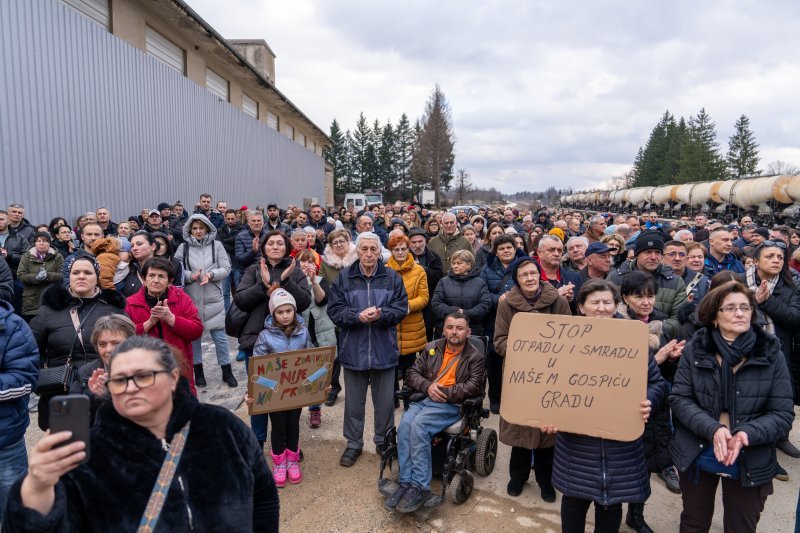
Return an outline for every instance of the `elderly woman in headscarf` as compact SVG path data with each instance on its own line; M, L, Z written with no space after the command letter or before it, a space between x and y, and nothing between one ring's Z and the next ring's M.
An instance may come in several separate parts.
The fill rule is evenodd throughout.
M514 260L509 269L514 286L499 299L494 331L494 349L499 356L505 357L510 326L514 315L518 312L571 315L569 304L552 285L546 282L542 283L539 267L533 258L525 256ZM552 485L552 473L555 436L545 435L537 428L508 423L501 415L499 438L502 443L512 446L509 468L510 478L506 492L511 496L519 496L529 477L532 451L536 448L534 467L542 498L548 502L555 502L556 493Z

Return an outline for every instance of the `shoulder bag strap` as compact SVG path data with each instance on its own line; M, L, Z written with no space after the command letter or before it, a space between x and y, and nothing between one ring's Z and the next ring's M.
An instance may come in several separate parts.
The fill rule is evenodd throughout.
M180 432L175 434L170 444L170 448L163 462L157 479L155 483L140 522L137 533L150 533L154 530L159 518L183 451L188 435L191 422L187 422Z
M702 275L701 273L697 273L696 275L686 288L686 292L689 293L699 284L702 279Z

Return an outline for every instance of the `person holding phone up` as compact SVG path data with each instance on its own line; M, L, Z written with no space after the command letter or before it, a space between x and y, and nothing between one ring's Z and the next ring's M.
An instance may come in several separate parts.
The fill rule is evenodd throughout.
M196 395L194 376L192 371L193 357L192 342L201 337L203 330L203 324L198 315L197 309L191 298L184 292L172 286L175 273L172 262L164 257L153 257L142 266L143 285L142 289L128 298L125 312L135 324L137 335L147 335L160 338L178 349L185 359L180 362L181 373L188 379L192 394Z
M64 445L72 436L72 431L63 431L45 436L31 448L28 473L11 486L3 531L135 531L143 525L150 526L145 530L250 532L255 531L278 531L279 505L276 487L255 437L245 424L227 409L199 402L194 398L169 345L163 340L146 336L135 336L124 341L110 357L106 387L112 400L101 407L87 443L80 440Z

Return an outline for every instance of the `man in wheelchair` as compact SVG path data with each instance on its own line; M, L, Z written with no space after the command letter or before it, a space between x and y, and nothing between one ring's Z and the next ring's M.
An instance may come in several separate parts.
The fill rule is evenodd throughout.
M485 378L484 357L469 340L470 331L468 318L462 312L454 312L445 317L443 338L427 344L424 350L407 372L406 385L414 391L428 394L425 399L411 404L403 416L397 432L397 446L399 466L399 488L387 499L385 506L387 510L396 510L402 513L412 513L422 506L430 494L430 484L432 476L431 441L434 436L459 420L461 416L461 403L468 398L483 394Z

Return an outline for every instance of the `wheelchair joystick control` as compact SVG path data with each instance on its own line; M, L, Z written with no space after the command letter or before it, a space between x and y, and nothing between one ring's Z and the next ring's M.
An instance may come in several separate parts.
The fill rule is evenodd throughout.
M477 438L477 429L470 429L470 437L472 440L476 440Z

